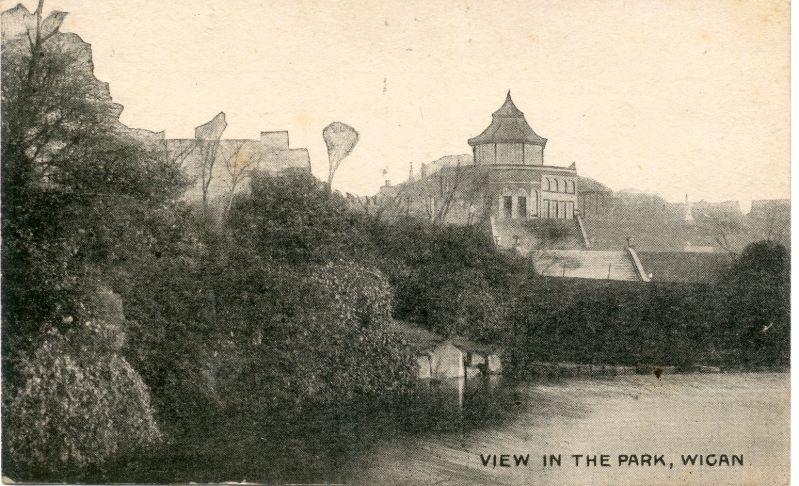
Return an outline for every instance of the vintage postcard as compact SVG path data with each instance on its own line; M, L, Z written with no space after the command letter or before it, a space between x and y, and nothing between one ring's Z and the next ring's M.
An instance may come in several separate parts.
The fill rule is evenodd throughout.
M385 0L2 0L0 201L2 240L2 483L182 483L425 485L781 485L790 483L790 3L786 0L457 0L396 2Z

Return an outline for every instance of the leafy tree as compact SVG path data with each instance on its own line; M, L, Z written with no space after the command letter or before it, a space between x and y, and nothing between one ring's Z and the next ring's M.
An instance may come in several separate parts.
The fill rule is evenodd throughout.
M57 11L44 18L42 0L33 14L20 5L2 14L2 176L1 180L3 284L2 288L3 396L10 413L5 415L4 451L15 464L16 471L46 474L98 464L130 447L147 444L159 437L149 402L149 391L123 354L126 323L121 314L121 303L103 303L109 291L97 288L97 281L116 289L138 272L139 266L171 243L179 229L173 225L183 179L178 169L167 161L154 134L127 128L119 120L121 106L113 103L107 85L94 77L90 47L76 35L58 31L65 14Z
M370 250L368 238L363 232L363 218L361 214L349 210L346 200L337 193L331 193L312 175L304 171L285 171L281 177L275 177L264 174L254 175L251 184L251 195L242 195L233 205L230 215L230 227L236 244L243 245L256 249L260 255L293 264L322 263L336 258L368 254Z
M370 231L376 248L380 248L380 257L377 264L386 274L395 290L395 315L399 318L410 320L443 334L458 334L482 341L502 341L507 334L507 326L503 324L505 312L519 285L532 275L532 269L528 262L498 252L488 236L480 228L472 226L462 227L437 224L429 221L404 217L389 223L381 220L371 222Z
M765 240L748 245L720 281L717 303L721 329L724 333L724 348L735 353L732 358L742 366L787 365L789 361L790 323L790 275L789 254L785 247L775 241Z
M153 142L152 134L129 129L119 122L120 106L112 102L107 84L94 78L90 47L76 35L58 32L58 23L42 19L41 4L33 15L20 5L3 14L4 33L2 49L2 262L5 274L2 291L3 353L7 360L10 352L21 355L33 348L51 322L60 325L63 316L71 312L81 293L82 282L97 279L99 275L111 275L141 254L153 251L165 235L162 220L171 213L183 181L178 170L167 162Z

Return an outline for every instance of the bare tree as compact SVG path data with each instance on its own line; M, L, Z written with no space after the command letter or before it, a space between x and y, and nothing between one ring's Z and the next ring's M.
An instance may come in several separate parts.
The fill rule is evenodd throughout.
M164 138L163 141L165 155L168 162L174 165L179 169L183 169L183 166L190 157L189 157L197 148L197 143L193 140L168 140ZM161 135L163 138L163 131Z
M438 186L438 197L441 202L440 206L426 208L428 219L437 224L444 224L454 205L458 200L469 205L469 215L466 220L469 225L483 220L488 217L489 212L484 209L482 214L483 218L478 221L473 217L479 205L484 205L485 194L488 184L488 173L480 168L472 165L464 166L459 163L451 170L444 168L432 176L437 178Z
M243 150L247 142L240 142L225 155L223 157L225 170L229 176L225 206L223 212L223 220L226 219L231 207L235 193L238 189L239 185L247 178L255 167L257 167L262 157L262 152L258 151L257 155L248 152Z
M376 198L375 204L371 206L374 208L373 215L378 221L384 218L397 218L403 211L403 201L406 205L404 213L408 214L410 202L409 201L409 188L407 184L401 184L390 196L382 198Z
M217 159L217 153L219 149L221 137L227 125L224 112L220 112L212 120L195 128L195 138L199 152L200 173L201 179L202 203L204 213L207 214L208 210L208 198L209 188L214 176L213 170Z
M766 210L762 213L754 218L750 212L749 221L750 230L753 234L753 239L763 239L776 241L788 247L790 246L790 209L774 207Z
M732 241L733 236L740 235L744 228L741 214L737 212L728 211L718 208L705 208L698 212L698 218L695 219L696 223L701 230L710 237L724 250L733 254L735 248Z

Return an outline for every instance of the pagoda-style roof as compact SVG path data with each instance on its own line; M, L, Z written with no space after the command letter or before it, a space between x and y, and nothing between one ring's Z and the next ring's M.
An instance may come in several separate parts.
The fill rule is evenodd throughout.
M522 111L515 106L509 90L506 99L503 105L496 111L492 115L492 122L481 134L468 140L469 145L473 146L475 145L491 143L524 143L542 146L546 145L547 139L536 134L527 122Z

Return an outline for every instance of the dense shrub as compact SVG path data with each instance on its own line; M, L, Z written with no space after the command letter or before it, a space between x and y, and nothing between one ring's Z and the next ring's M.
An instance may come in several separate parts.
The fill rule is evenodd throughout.
M9 474L31 480L62 480L89 466L95 466L118 454L138 450L159 440L160 432L154 421L147 387L136 372L120 354L75 354L61 338L55 337L43 343L25 363L22 372L25 385L17 390L6 413L11 415L7 431L11 464Z
M528 281L514 304L510 323L513 327L512 352L518 368L523 369L529 361L567 361L587 363L635 365L642 364L689 366L695 364L714 365L733 368L783 367L789 364L789 291L788 258L785 248L773 242L758 242L750 245L717 282L707 284L622 282L536 278Z
M387 279L380 271L352 262L341 261L329 262L314 270L310 278L319 293L341 308L337 313L345 322L366 328L371 327L378 329L382 327L391 319L393 307L393 299L392 290Z
M723 346L729 360L743 367L754 367L776 365L787 366L790 360L790 257L786 248L777 242L767 240L748 245L731 267L721 278L718 285L716 309L720 329L724 330L723 337Z
M405 346L385 329L391 308L391 293L385 278L380 272L356 263L338 261L308 269L307 273L291 267L267 266L257 272L264 293L251 298L246 315L253 316L251 332L242 332L236 346L240 351L236 365L226 367L232 372L223 376L220 384L228 400L227 404L240 415L257 416L295 413L312 405L349 403L356 399L380 399L403 391L412 381L413 360Z
M523 287L513 309L511 322L519 360L635 365L640 363L655 364L688 364L697 359L710 356L717 342L708 342L712 305L710 289L704 285L694 285L580 280L576 279L533 279ZM708 345L699 349L693 348L702 342L691 340L698 336Z
M251 182L251 193L237 197L232 206L229 227L234 236L235 242L256 250L261 256L283 261L296 265L305 265L311 263L321 263L344 256L355 257L370 254L369 241L362 230L363 214L349 210L345 199L339 193L327 191L326 185L306 171L287 170L279 177L262 174L253 175Z
M140 256L133 272L115 282L126 304L128 340L123 353L151 389L160 422L170 435L178 434L209 418L219 410L218 392L214 387L213 369L230 331L237 329L216 312L214 290L224 286L224 281L217 281L219 266L225 264L191 216L187 214L177 221L183 232L172 242L160 242L157 254L151 253Z
M280 176L256 175L251 192L237 196L228 225L217 235L208 235L209 256L197 279L202 282L207 307L214 310L203 317L216 332L208 335L218 350L227 345L226 353L219 353L214 373L218 395L226 397L224 407L252 417L292 412L310 404L345 403L358 398L378 398L399 392L412 381L412 360L404 345L385 330L393 309L393 293L387 278L369 263L375 259L367 232L359 230L367 225L363 215L350 212L339 195L330 191L308 174L289 172Z
M52 329L34 352L24 359L21 369L21 386L16 388L5 413L7 426L5 430L10 474L30 480L62 480L68 477L78 477L87 467L96 466L113 457L138 450L159 441L161 434L155 422L147 388L138 374L119 352L124 340L122 331L123 317L119 297L106 290L101 290L87 299L87 312L75 317L67 331Z
M312 289L318 295L317 306L305 310L301 315L310 332L302 336L311 337L309 345L328 349L319 352L318 373L312 373L319 377L316 386L325 391L320 394L323 400L348 401L359 396L364 397L390 394L407 386L413 378L414 361L402 343L387 331L386 325L391 317L392 294L386 278L378 271L353 263L340 262L326 265L313 272L311 279Z
M485 342L502 342L506 336L505 316L510 299L520 284L533 274L532 266L525 260L498 252L485 229L477 226L442 226L411 218L401 218L388 224L378 221L372 222L370 232L374 241L373 247L381 249L376 264L387 274L395 292L395 316L421 325L444 335L458 334Z

